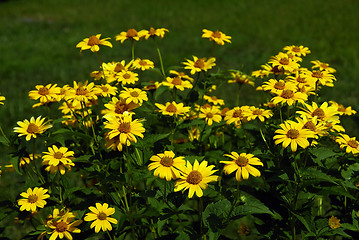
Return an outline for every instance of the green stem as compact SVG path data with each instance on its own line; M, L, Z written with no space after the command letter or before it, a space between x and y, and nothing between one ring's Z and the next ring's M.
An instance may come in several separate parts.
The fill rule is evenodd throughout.
M108 232L110 231L106 231L108 236L110 240L114 240L113 239L110 233Z
M163 62L160 50L157 43L156 38L154 38L154 40L156 47L159 58L161 68L161 72L164 78L165 79L166 79L165 70L164 72Z
M0 127L0 131L2 135L5 139L8 144L10 144L10 142L8 138L6 136L1 126Z
M206 239L206 235L203 231L203 202L202 198L199 198L199 210L200 226L200 235L202 239Z
M131 39L131 53L132 59L133 61L135 57L133 56L135 56L134 53L134 43L135 43L133 39Z

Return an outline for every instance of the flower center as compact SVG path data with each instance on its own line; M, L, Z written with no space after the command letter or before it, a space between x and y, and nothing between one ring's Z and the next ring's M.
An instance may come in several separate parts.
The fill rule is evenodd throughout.
M293 52L298 52L296 53L300 52L301 48L300 50L300 47L296 46L295 45L292 49Z
M213 113L209 112L206 114L206 118L213 118L214 114L213 116Z
M160 164L166 167L170 167L172 166L174 161L173 162L173 158L167 156L163 156L165 157L161 158Z
M100 44L100 40L95 36L93 35L89 38L88 45L90 46L99 45Z
M287 132L286 136L291 139L295 139L298 138L299 134L299 131L296 129L291 129Z
M242 111L240 110L235 110L232 116L234 118L240 118L242 115Z
M131 127L130 123L129 123L123 122L125 123L121 123L118 128L118 130L122 133L129 133L131 131Z
M128 106L124 103L118 102L117 102L115 106L115 113L119 114L123 114L122 113L129 110Z
M320 118L322 121L325 117L325 113L323 109L319 108L315 109L311 115L312 117L317 116L319 120Z
M107 215L103 212L102 212L98 214L98 219L101 220L105 220L107 217Z
M300 83L306 83L306 79L298 76L296 79L297 82Z
M115 72L119 72L123 70L125 70L125 68L121 63L117 63L114 69Z
M289 59L287 58L281 58L279 61L280 64L283 65L288 65L289 63Z
M37 133L39 132L39 128L36 124L32 123L29 123L28 127L27 128L27 132L31 134Z
M197 59L195 63L194 62L194 67L197 68L203 69L205 65L205 64L203 60L204 59Z
M263 112L264 111L260 109L256 109L251 113L254 115L261 115Z
M182 83L182 81L180 77L175 77L173 78L171 83L175 85L181 85Z
M194 170L190 172L187 177L186 181L190 184L194 184L194 185L199 183L201 182L203 177L202 176L202 175L199 171L195 170Z
M63 153L62 153L58 151L59 152L57 152L52 156L57 159L61 159L63 157Z
M88 93L87 89L81 86L77 88L76 91L76 95L86 95Z
M65 232L67 230L68 224L66 222L62 221L56 224L56 231L59 232Z
M125 73L123 76L124 79L130 79L131 75L129 73Z
M338 105L338 111L346 113L344 112L346 112L346 108L342 105Z
M149 31L149 35L155 35L156 33L156 31L152 26Z
M283 90L285 86L285 82L283 81L279 81L274 84L274 88L279 90Z
M177 109L175 105L171 103L166 107L166 111L168 112L172 112L173 113L177 112Z
M109 91L108 87L104 86L101 86L102 91L104 92L108 92Z
M143 66L147 66L148 65L146 61L145 60L141 60L140 62L139 60L139 65Z
M37 202L38 198L38 196L33 194L32 194L28 196L28 201L29 203L33 203Z
M49 89L46 87L42 87L38 90L38 94L43 95L48 95L49 93Z
M136 30L132 28L127 31L127 35L125 35L129 38L132 38L137 36L138 34Z
M303 129L307 129L311 130L315 132L316 130L316 126L313 122L309 121L308 122L304 124Z
M351 147L357 149L359 145L359 143L355 140L351 139L346 143Z
M295 96L294 95L294 94L292 90L286 89L288 90L283 90L282 95L281 93L281 97L285 98L286 99L290 99Z
M217 30L213 32L212 35L213 38L221 38L221 32L220 32Z
M248 162L248 159L246 157L240 156L235 160L235 162L238 166L243 167L247 166Z
M130 94L132 97L139 97L140 94L136 91L131 91Z
M320 71L313 71L312 76L312 77L316 78L320 79L318 78L323 78L323 73Z

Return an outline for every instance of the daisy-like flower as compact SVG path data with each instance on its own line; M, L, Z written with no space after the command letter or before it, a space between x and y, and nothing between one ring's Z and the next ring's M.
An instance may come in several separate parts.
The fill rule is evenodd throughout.
M340 116L344 115L348 115L348 116L358 113L354 110L353 110L351 106L345 107L341 104L338 103L334 101L329 101L329 104L330 102L331 106L333 106L337 107L338 112Z
M178 76L174 76L176 77L168 77L165 79L167 80L162 82L162 85L170 87L171 89L175 88L181 91L184 91L185 88L192 88L192 86L191 82L186 80L182 80L182 78Z
M256 157L255 158L253 154L248 154L244 153L238 154L239 153L233 151L231 154L224 154L224 156L226 156L232 159L231 161L220 161L220 163L224 163L225 165L223 169L224 173L228 175L235 171L236 171L236 177L237 181L241 181L243 179L248 179L250 174L255 177L259 177L261 175L259 170L252 166L252 165L263 166L263 164L260 160L260 159Z
M181 79L185 79L191 81L189 82L193 83L194 79L183 72L179 72L174 70L170 70L169 72L170 74L181 78Z
M139 69L143 71L145 70L152 69L154 68L154 64L151 60L147 59L143 59L137 58L137 59L133 61L132 65L135 69Z
M261 65L261 68L263 69L257 70L252 72L252 76L257 77L261 77L261 78L269 76L270 74L279 75L283 73L282 69L279 69L278 66L272 66L268 64L263 64L265 65Z
M205 189L208 187L208 183L211 182L218 181L220 177L212 174L218 170L213 170L214 165L208 165L208 161L202 161L200 164L196 159L193 165L188 161L186 166L181 169L181 173L180 180L176 181L174 189L175 192L179 191L183 192L188 189L189 190L188 194L188 198L192 198L195 193L199 197L203 197L203 190L201 189Z
M141 105L131 102L127 104L126 101L127 100L122 98L118 99L117 97L112 97L112 100L105 104L104 105L106 109L101 112L104 116L106 118L105 116L107 115L120 116L124 113L127 112L131 114L133 109L137 108Z
M288 54L280 52L275 56L271 57L271 58L269 61L269 63L271 63L273 67L278 67L278 70L284 70L282 71L291 73L298 69L299 68L299 64L291 58Z
M309 118L317 116L318 120L325 121L338 121L339 119L338 114L339 114L338 110L336 106L329 106L328 102L326 102L322 103L319 107L315 102L312 102L312 105L308 104L304 104L305 108L301 108L305 111L297 111L297 113L301 115L305 115Z
M126 104L128 104L132 102L135 104L137 104L141 105L143 102L148 100L147 93L138 88L128 88L124 87L124 91L123 89L120 94L120 98L122 98L126 100Z
M139 41L141 37L145 36L141 34L143 34L143 32L137 32L134 28L130 28L127 32L122 32L119 34L115 36L116 41L121 41L122 44L125 40L138 41Z
M297 87L297 88L302 89L303 87L307 87L311 90L315 90L315 81L312 80L314 79L308 78L307 79L305 72L299 71L295 73L295 76L288 76L287 79L290 82L294 83Z
M182 103L177 104L177 103L173 101L172 103L170 102L168 102L164 105L157 103L154 104L160 109L159 112L160 112L164 115L175 116L183 115L187 114L190 110L190 107L184 107L184 104Z
M305 94L301 92L298 92L294 90L289 89L285 89L278 93L277 93L278 95L272 98L271 101L272 103L276 104L281 103L282 105L285 103L289 105L290 106L292 106L294 103L299 102L303 104L307 100L308 96Z
M221 122L222 118L221 114L221 110L215 107L209 107L207 108L200 108L199 118L205 118L206 123L210 126L214 123L212 122L217 122L217 123Z
M110 82L118 81L118 74L124 71L125 72L130 70L132 66L132 61L126 64L125 60L120 61L122 62L116 62L102 63L102 66L104 77L105 78L107 83L112 83Z
M61 89L60 87L57 87L57 84L51 85L53 84L49 84L45 86L43 85L37 85L35 86L36 90L33 90L29 91L29 95L28 93L30 99L38 100L39 98L40 103L43 104L56 101Z
M136 135L138 137L144 138L143 134L145 131L145 129L139 119L132 120L132 115L130 114L123 114L122 116L118 117L111 116L110 114L108 118L106 119L109 121L104 123L106 129L110 129L110 132L108 132L108 139L110 140L112 139L119 140L119 144L117 145L117 149L121 152L123 148L122 145L130 146L131 142L137 143Z
M148 30L142 30L140 31L140 35L144 36L146 40L151 37L153 38L158 37L163 38L166 32L169 32L168 29L164 28L160 28L156 29L152 27Z
M253 120L257 118L262 122L264 122L266 118L269 118L273 116L273 112L271 110L261 109L263 108L258 108L254 106L250 106L248 111L245 111L243 114L244 117L247 117L248 122L249 121Z
M44 122L46 118L41 118L41 115L37 118L32 117L31 116L30 121L26 119L23 121L18 121L17 123L19 127L14 127L14 132L19 133L18 137L22 136L26 136L26 141L28 141L32 138L36 138L38 134L42 134L44 132L48 129L52 127L52 124L47 123L49 122Z
M263 91L269 91L274 94L277 94L282 92L283 90L288 89L295 91L297 89L295 84L291 82L286 81L279 79L281 80L272 79L267 80L269 81L264 82L261 86Z
M282 147L285 148L289 146L290 145L293 152L297 151L297 147L298 145L303 148L308 148L309 144L308 138L316 138L316 136L314 132L308 129L303 128L303 124L288 120L281 124L280 125L280 129L277 129L275 132L276 135L272 138L276 141L275 142L276 145L282 143Z
M217 43L219 45L224 45L225 42L231 43L230 39L232 38L229 36L228 36L222 32L218 31L219 30L213 31L208 30L203 28L202 33L203 31L202 38L207 38L211 41L213 41Z
M85 50L89 49L93 52L97 52L100 50L99 45L102 45L107 46L112 48L112 46L111 42L107 41L109 38L100 39L101 35L102 34L96 34L98 35L93 35L88 38L83 39L81 42L76 45L76 48L81 48L80 52L83 50Z
M337 80L336 79L334 75L329 72L325 70L312 70L314 71L309 71L305 72L306 78L308 78L307 82L308 81L310 81L317 82L323 86L333 87L334 86L333 81Z
M29 163L30 165L30 162L34 160L34 155L36 160L37 159L42 156L40 155L42 154L38 154L32 155L34 154L29 154L29 156L28 157L24 157L20 158L19 165L20 168L22 168L28 165Z
M328 224L331 229L335 229L340 227L341 226L340 221L340 219L336 218L338 217L333 216L332 215L330 219L329 217Z
M223 99L219 99L215 96L212 96L204 95L203 98L205 100L209 102L209 103L213 103L215 105L225 105L224 101Z
M180 175L179 169L182 169L186 164L184 157L175 157L175 155L173 151L165 151L164 153L160 153L156 155L154 155L149 159L152 161L148 166L148 170L151 171L155 169L154 174L154 176L158 176L162 179L167 179L165 180L170 181L173 179L177 179L181 176Z
M97 88L93 82L89 83L87 81L83 83L81 82L77 83L75 80L73 83L74 86L68 90L65 96L65 100L71 101L73 106L80 105L81 102L87 104L91 101L97 99L97 95L101 93L101 91Z
M20 207L20 211L24 211L24 210L32 212L35 212L37 208L42 208L48 203L44 200L50 197L50 194L46 194L48 190L41 187L35 187L34 189L28 188L26 192L23 192L19 195L23 197L23 198L18 200L18 204Z
M79 233L82 231L76 227L84 221L80 220L73 221L75 217L75 215L69 212L64 213L64 212L55 209L53 215L53 219L48 221L47 224L48 227L54 231L50 232L51 236L49 240L55 240L59 237L61 239L65 238L69 240L73 240L71 233Z
M97 86L99 90L100 90L98 94L104 97L108 97L115 96L117 93L117 87L109 85L110 84L102 84L99 86Z
M299 46L292 45L290 46L286 46L282 49L285 51L287 51L287 54L291 54L297 56L305 56L311 52L308 47L305 47L301 45Z
M6 99L5 97L0 95L0 105L4 105L3 101L7 100Z
M303 125L302 129L308 129L312 131L317 135L319 136L323 136L327 135L328 129L325 122L323 121L318 121L317 117L313 117L309 118L307 116L303 115L300 117L298 117L296 118L297 122Z
M341 149L345 148L346 149L346 153L351 153L355 155L359 153L359 143L356 139L356 137L349 137L348 135L344 134L340 134L340 136L336 137L336 139L335 141L339 144Z
M96 207L92 206L89 207L90 213L86 213L86 215L84 219L86 221L93 221L90 226L90 228L95 228L95 232L98 233L100 230L105 231L111 231L112 227L111 223L113 224L117 224L117 220L115 218L109 217L111 215L115 213L115 208L109 207L110 206L106 203L100 204L102 203L95 203Z
M198 127L191 127L188 131L188 137L189 141L199 140L200 136L200 131Z
M255 85L255 84L251 77L251 76L248 75L241 72L230 72L232 79L228 80L228 83L232 83L245 84L251 85L253 88Z
M48 147L48 152L43 152L44 154L42 158L43 160L42 165L48 165L48 167L44 170L54 173L58 171L63 175L65 174L65 167L69 170L72 168L70 167L75 165L72 161L74 158L74 152L72 151L68 151L68 147L61 147L59 148L55 145L51 146L53 147Z
M125 71L122 71L117 74L117 80L118 82L123 84L124 85L130 84L134 84L139 80L138 75L138 74L129 70Z
M313 63L312 69L319 69L320 71L324 70L330 73L334 73L337 71L334 68L330 67L328 63L325 63L318 60L311 61L312 65Z
M234 122L237 127L238 127L241 125L241 121L247 121L245 115L246 115L245 112L250 112L250 110L249 106L242 106L240 107L234 107L233 109L229 110L225 113L224 122L225 120L228 125Z
M206 71L210 69L217 64L215 64L216 59L213 57L208 59L206 58L199 58L195 56L193 56L193 61L191 60L186 59L186 62L181 62L186 66L183 68L191 70L190 72L192 76L193 75L197 72Z

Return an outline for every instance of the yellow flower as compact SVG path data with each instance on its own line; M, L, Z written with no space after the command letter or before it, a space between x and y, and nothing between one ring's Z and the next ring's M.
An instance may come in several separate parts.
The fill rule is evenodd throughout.
M336 137L336 139L335 141L339 144L341 149L346 148L346 153L351 153L355 155L359 153L359 143L356 139L356 137L349 137L348 135L344 134L340 134L340 136Z
M334 68L330 67L328 63L325 63L318 60L311 61L312 65L313 63L312 69L317 69L317 68L322 71L323 70L325 70L330 73L334 73L337 71Z
M98 203L96 203L96 207L91 206L89 207L90 213L86 213L86 215L84 219L86 221L93 221L90 226L90 228L94 228L95 226L95 231L97 234L100 230L105 231L111 231L112 227L111 223L116 224L117 224L117 220L115 218L109 217L111 215L115 213L115 208L110 207L107 203L102 204Z
M116 62L102 63L102 66L104 77L107 83L112 83L110 82L118 81L119 75L120 73L125 72L130 70L132 63L132 61L131 61L127 64L126 65L125 60L120 61L122 62Z
M82 231L76 227L84 221L80 220L73 221L75 216L75 215L69 212L65 212L61 211L61 212L57 209L56 208L53 212L53 219L49 220L47 224L49 228L54 230L50 233L52 235L51 236L49 240L55 240L59 237L61 239L65 238L69 240L73 240L71 233L79 233Z
M251 76L248 75L241 72L230 72L232 79L228 80L228 83L248 84L254 87L255 85L254 81L252 80Z
M83 83L81 82L78 83L74 81L73 83L74 87L69 89L66 94L65 97L66 100L71 101L73 106L80 105L81 102L85 104L87 104L91 101L97 99L97 95L101 93L101 91L97 88L96 88L94 83L93 82L89 83L87 81Z
M3 101L6 99L4 96L0 96L0 105L4 105Z
M161 110L159 110L163 115L167 115L171 116L175 115L176 117L179 115L184 115L189 112L190 108L191 107L184 107L184 104L182 103L177 104L177 103L173 101L172 103L168 102L164 105L157 103L154 104Z
M137 108L141 105L131 102L127 104L126 101L127 100L122 98L118 99L117 97L112 97L112 100L105 104L104 105L106 109L101 112L104 116L105 114L104 118L107 118L106 115L120 116L124 113L127 112L131 114L132 112L133 114L132 110Z
M118 82L123 84L124 85L130 84L134 84L139 80L138 75L138 74L131 71L122 71L117 74L117 80Z
M170 181L173 179L177 179L180 177L180 173L178 169L182 169L185 165L186 163L184 159L184 157L176 157L175 159L175 155L173 151L165 151L164 153L160 153L156 155L154 155L149 159L152 161L148 166L148 170L151 171L155 168L154 175L154 176L158 176L163 179L167 179L165 180Z
M294 83L297 87L297 88L301 89L304 87L309 88L309 90L315 90L315 81L312 80L314 79L307 78L305 72L307 71L299 71L295 73L295 76L288 76L287 78L289 82Z
M283 90L287 89L289 90L296 91L296 86L294 83L285 81L280 79L280 80L273 79L269 79L269 80L263 83L261 87L262 87L262 90L266 91L270 91L270 93L277 94L281 94Z
M224 156L226 156L232 159L231 161L220 161L220 163L224 163L225 165L223 169L224 173L228 175L235 171L236 171L236 177L237 181L241 181L243 177L243 179L247 179L249 178L249 174L253 175L254 177L258 177L261 175L259 170L253 167L252 165L256 165L263 166L263 164L260 160L260 159L256 157L255 158L253 154L248 154L244 153L238 154L239 153L233 151L231 154L224 154Z
M162 28L160 28L156 29L152 27L148 30L142 30L140 31L140 35L144 36L146 39L146 40L151 37L154 38L157 36L158 37L163 38L165 34L165 32L168 32L168 29Z
M333 217L329 218L328 224L331 229L335 229L340 227L341 226L340 221L341 220L336 217L332 216Z
M174 70L170 70L169 72L170 74L181 78L181 79L185 79L191 81L189 82L193 83L194 79L189 76L183 72L179 72Z
M135 104L137 104L141 105L143 102L148 100L147 95L147 93L138 88L128 88L124 87L124 91L123 89L120 94L120 98L122 98L126 100L126 104L128 104L132 102Z
M24 210L28 211L35 212L37 208L43 208L46 204L47 202L43 199L47 199L51 196L45 193L49 190L39 187L35 187L34 189L28 188L26 192L22 192L20 195L24 198L18 200L18 204L20 207L20 211L24 211Z
M285 89L280 92L277 93L278 95L272 98L271 101L272 103L276 104L281 103L282 105L285 103L289 105L290 106L292 106L294 103L299 102L303 104L307 100L308 96L305 94L301 92L298 92L294 90L289 89Z
M54 173L58 171L63 175L65 174L65 167L69 170L72 168L70 167L76 165L71 161L74 157L74 152L72 151L68 151L68 148L64 147L59 148L55 145L51 146L53 147L48 147L48 152L42 152L44 153L42 165L48 165L48 167L44 170Z
M108 118L106 119L109 121L104 123L106 129L110 129L110 132L108 132L108 137L110 141L112 139L119 140L119 145L117 145L117 149L121 152L123 148L122 145L130 146L131 142L132 142L136 143L137 141L136 136L143 138L143 134L145 131L145 129L142 124L138 119L132 120L132 115L128 114L124 114L124 115L117 117L111 116L110 114Z
M210 126L213 124L213 121L218 123L221 122L222 119L221 112L218 108L214 107L210 107L206 108L200 108L199 118L205 118L206 123Z
M26 119L23 121L18 121L17 123L19 127L14 127L14 132L15 132L19 133L18 137L26 135L26 141L28 141L32 138L36 138L38 134L42 134L44 132L48 129L52 127L52 124L47 123L49 122L44 122L46 118L41 118L41 115L37 118L32 117L31 116L30 121Z
M176 77L168 77L165 79L167 80L162 82L162 85L170 87L171 89L175 88L181 91L184 91L185 88L191 88L193 87L190 81L182 80L182 78L178 76L174 76Z
M57 101L58 97L59 92L60 94L61 88L56 86L58 85L57 84L51 85L53 84L49 84L45 86L43 85L37 85L35 86L36 90L33 90L29 91L29 95L28 93L30 99L38 100L39 99L41 104Z
M295 121L288 120L281 124L280 125L280 129L277 129L275 132L276 135L272 138L276 141L275 142L276 145L282 143L282 147L285 148L289 145L290 145L293 152L297 151L297 147L298 145L303 148L308 148L309 144L308 138L316 138L316 136L314 132L308 129L303 128L303 124L294 122Z
M154 64L151 60L147 59L143 59L137 58L137 59L133 61L132 65L135 69L139 69L143 71L145 70L152 69L154 68Z
M108 97L115 96L117 93L117 88L108 84L102 84L97 88L100 90L99 94L104 97Z
M122 32L119 34L115 36L116 41L121 41L122 44L125 40L137 41L141 40L139 39L144 36L143 34L145 33L141 32L137 32L134 28L130 28L127 32Z
M219 99L215 96L212 96L204 95L203 98L205 100L209 102L209 103L213 103L215 105L225 105L224 101L223 99Z
M337 80L336 79L334 75L329 72L325 70L312 70L314 71L309 71L305 72L305 77L309 79L307 81L319 82L318 83L324 86L332 87L334 86L333 81Z
M327 135L328 129L328 128L325 123L326 122L320 121L318 121L317 117L311 118L306 117L308 116L302 115L301 117L297 117L296 119L298 122L299 123L303 125L303 129L308 129L314 132L315 132L315 134L319 136L323 136Z
M329 101L329 103L330 103L332 107L333 106L337 107L338 112L340 116L344 115L348 115L349 116L353 114L354 114L358 113L354 110L353 110L351 106L347 107L342 106L344 105L338 103L334 101Z
M224 45L225 42L231 43L230 38L231 40L231 37L217 30L215 31L214 32L203 28L202 33L203 31L202 38L209 38L210 41L214 41L215 42L219 45Z
M271 63L273 67L276 67L285 74L287 72L292 73L299 68L299 64L291 58L288 54L280 52L275 56L271 57L271 58L268 63Z
M236 126L240 126L241 122L241 121L245 120L246 122L246 118L244 112L250 112L250 110L249 106L243 106L239 107L234 107L233 109L229 110L225 113L224 122L225 120L228 125L235 122Z
M208 187L208 183L211 182L218 181L220 177L212 174L218 170L213 170L214 165L207 166L208 162L203 160L200 164L196 159L193 166L188 160L185 167L181 169L181 173L180 180L176 181L174 190L175 192L180 191L184 192L185 190L189 189L188 198L192 198L195 192L198 197L202 197L203 193L202 189L206 189Z
M339 119L338 114L339 114L338 109L336 106L329 106L328 102L325 102L320 105L320 107L314 102L312 102L312 105L308 104L304 104L305 108L301 108L305 111L297 111L297 113L301 115L305 115L309 118L315 117L315 116L319 119L317 120L326 121L331 121L331 122L340 120Z
M261 109L263 108L258 108L254 106L251 106L247 112L246 110L243 114L244 117L247 117L248 122L249 121L253 120L257 118L262 122L266 121L265 120L265 118L271 118L269 117L273 116L273 112L271 110Z
M188 69L192 70L191 71L190 73L193 75L197 72L206 71L210 69L217 64L215 64L216 59L212 57L213 58L206 59L208 58L199 58L195 56L193 56L193 61L191 60L186 59L186 62L181 62L186 66L183 68Z
M27 157L22 157L19 162L19 167L22 167L20 168L27 166L29 163L30 165L30 162L34 160L34 158L33 154L29 154L29 156ZM40 156L41 158L41 154L35 154L35 159L39 158Z
M278 75L282 74L283 71L276 66L272 66L268 64L263 64L265 65L261 65L261 68L263 69L257 70L252 72L252 76L257 77L261 77L261 78L269 76L271 74Z
M97 36L93 35L88 38L83 39L81 42L76 45L76 48L81 48L80 52L83 50L85 50L89 49L93 52L97 52L100 50L99 45L102 45L107 46L112 48L112 44L108 41L107 40L111 38L108 38L100 39L101 35L102 34L99 34L95 35Z
M287 54L291 54L297 56L305 56L311 52L308 47L305 47L301 45L299 46L292 45L290 46L286 46L282 49L285 51L287 51Z

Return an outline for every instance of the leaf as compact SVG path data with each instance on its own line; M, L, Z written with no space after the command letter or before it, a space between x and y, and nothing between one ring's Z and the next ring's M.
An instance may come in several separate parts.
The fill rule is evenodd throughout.
M359 163L355 163L351 165L345 170L342 170L341 173L342 177L347 180L350 180L355 171L359 171Z
M169 88L165 86L161 86L157 88L154 94L154 99L157 100L159 96L161 96L166 90L167 92Z
M310 185L314 183L325 182L330 182L336 185L338 185L339 179L336 178L326 174L323 172L317 169L313 168L309 168L301 172L301 174L307 185Z
M310 219L309 222L310 220L309 224L306 219L302 216L291 211L291 212L305 227L310 233L313 233L314 228L313 230L311 227L312 226L313 228L314 224Z
M332 150L328 148L321 147L319 148L315 148L310 150L311 154L315 155L314 156L313 161L319 165L324 167L323 163L321 162L324 160L338 155L338 154L332 151Z
M231 208L231 204L229 200L225 199L214 203L209 203L203 213L203 222L205 226L209 228L212 232L216 232L221 231L222 228L223 230L223 222L227 217Z
M152 134L146 135L142 141L141 141L143 145L151 147L153 147L154 143L155 143L160 140L167 138L170 134L171 133L167 133L163 134Z

